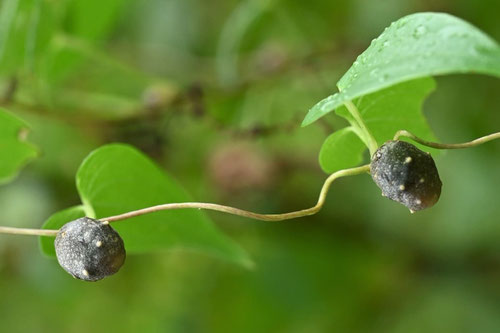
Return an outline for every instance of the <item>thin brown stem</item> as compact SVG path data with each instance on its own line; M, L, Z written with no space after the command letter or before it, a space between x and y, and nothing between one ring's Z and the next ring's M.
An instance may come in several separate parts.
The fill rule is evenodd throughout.
M359 167L337 171L328 177L325 181L322 188L316 205L310 208L293 212L280 214L261 214L227 206L209 203L190 202L180 203L173 203L154 206L110 217L102 218L99 220L110 222L127 219L133 217L163 210L184 209L188 208L205 209L223 212L231 214L265 221L279 221L301 217L315 214L321 209L325 202L326 196L333 181L341 177L354 175L369 172L371 166L365 165ZM0 226L0 233L9 234L47 236L56 236L60 230L19 228L13 227L4 227Z
M24 228L8 227L0 226L0 233L9 234L25 235L46 236L52 236L52 237L56 236L59 230L45 229L34 229Z
M500 139L500 132L495 133L485 136L479 138L466 143L450 144L446 144L431 142L422 139L405 130L400 130L394 135L394 140L398 140L401 137L407 137L423 145L434 148L439 149L455 149L468 148L476 146L496 139Z
M333 181L341 177L355 175L367 172L371 169L369 165L364 165L359 167L337 171L328 177L325 181L322 188L316 205L310 208L288 213L276 214L261 214L227 206L217 204L196 202L176 203L163 204L133 211L118 215L102 218L99 220L104 221L113 222L163 210L183 209L192 208L213 210L264 221L279 221L301 217L315 214L321 209L325 202L326 196Z

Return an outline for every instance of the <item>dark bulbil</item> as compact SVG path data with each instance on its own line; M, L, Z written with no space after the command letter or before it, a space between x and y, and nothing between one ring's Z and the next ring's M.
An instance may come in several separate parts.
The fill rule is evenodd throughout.
M96 281L102 279L115 273L120 269L124 262L126 255L123 241L117 232L107 223L85 217L66 223L60 230L55 239L55 246L57 258L60 265L69 273L78 279L89 281Z
M402 141L388 141L377 150L372 157L370 168L372 177L375 182L382 191L382 195L403 204L413 212L433 206L438 201L441 191L442 184L435 164L430 154L422 151L410 143Z

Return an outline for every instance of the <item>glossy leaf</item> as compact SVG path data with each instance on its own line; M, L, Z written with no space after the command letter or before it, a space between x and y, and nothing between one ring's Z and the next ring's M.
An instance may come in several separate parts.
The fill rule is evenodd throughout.
M130 146L121 144L112 144L101 147L90 154L81 165L77 175L77 187L86 212L87 216L101 218L164 203L170 203L192 201L186 193L176 182L139 151ZM235 243L216 229L203 211L186 209L182 210L163 211L140 216L123 221L113 223L113 227L119 232L123 239L128 253L141 253L172 248L181 248L200 251L249 266L250 261L245 252Z
M8 181L15 177L18 172L18 170L37 155L37 150L35 146L25 140L28 132L28 127L26 123L20 119L9 113L5 110L0 108L0 183L3 183Z
M303 126L310 124L337 108L345 102L399 83L422 77L455 73L479 73L500 77L500 47L497 42L470 24L456 17L442 13L418 13L404 17L393 23L377 38L373 40L370 46L358 58L337 84L340 92L326 98L315 105L309 112L303 122Z
M366 148L364 144L357 135L352 127L348 127L332 133L325 141L320 151L319 160L321 167L325 172L330 173L343 169L357 166L361 163L363 158L362 153Z
M59 229L65 224L69 222L85 216L84 206L77 206L71 207L55 213L46 220L43 226L43 229ZM39 237L39 242L41 250L45 255L55 257L54 237Z

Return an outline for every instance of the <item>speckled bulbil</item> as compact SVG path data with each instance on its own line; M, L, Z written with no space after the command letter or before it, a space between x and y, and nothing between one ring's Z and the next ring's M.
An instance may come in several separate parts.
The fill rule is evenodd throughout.
M438 200L440 196L442 184L434 161L429 153L422 151L410 143L402 141L388 141L377 150L372 157L370 166L372 178L382 191L382 195L403 204L413 212L433 206Z
M61 266L69 273L78 279L89 281L96 281L102 279L115 273L121 268L125 260L126 254L123 241L119 235L109 224L87 217L83 217L65 224L59 231L55 240L55 248L58 261Z

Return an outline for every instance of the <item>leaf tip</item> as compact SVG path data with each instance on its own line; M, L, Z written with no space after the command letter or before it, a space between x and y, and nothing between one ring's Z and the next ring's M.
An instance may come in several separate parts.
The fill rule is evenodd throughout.
M308 112L301 124L301 127L305 127L311 124L321 117L316 114L315 113L314 107L313 106Z
M301 127L305 127L311 124L312 122L309 118L307 114L306 116L302 122L301 125Z

